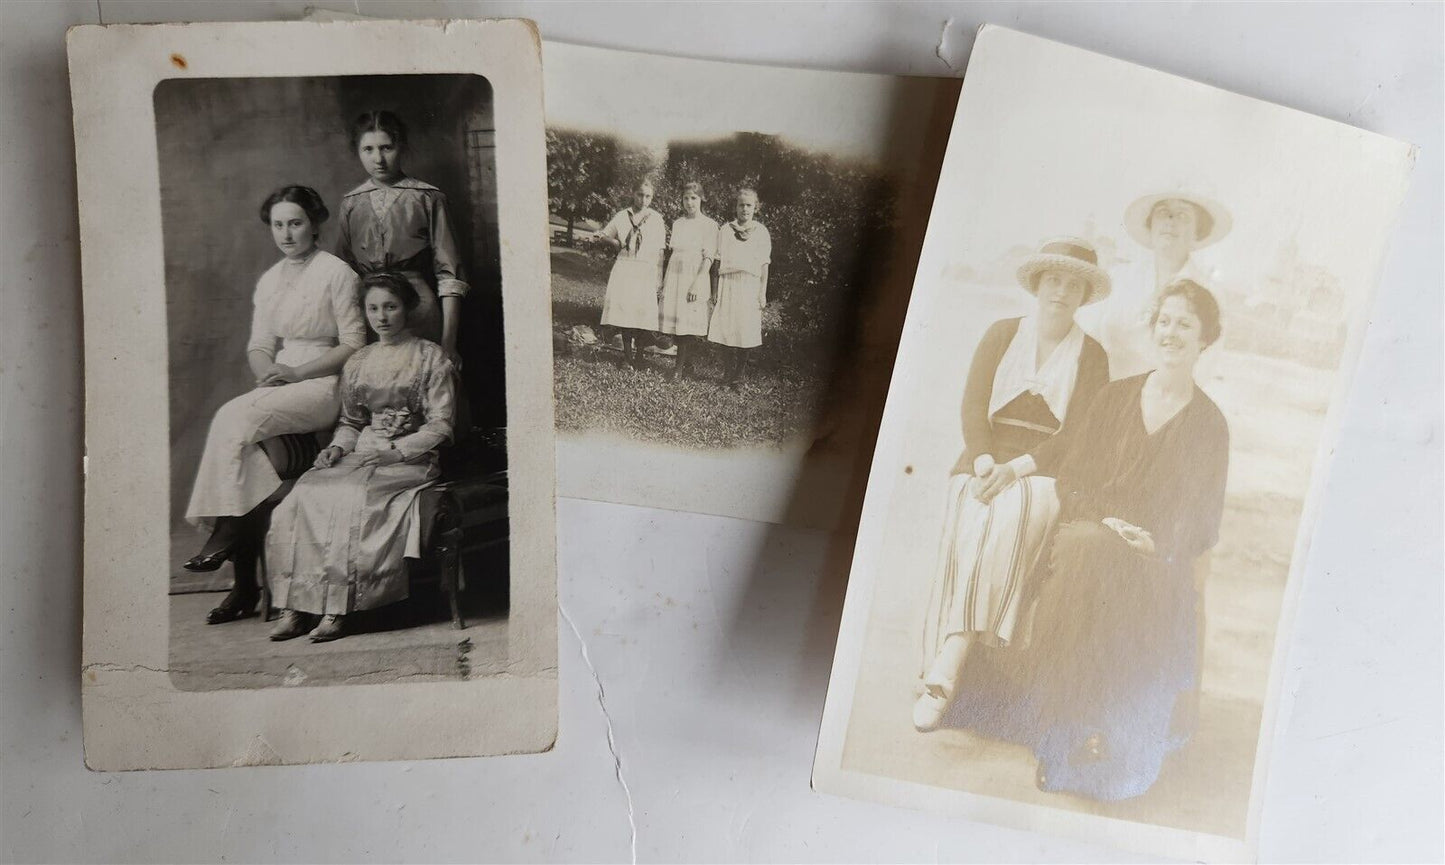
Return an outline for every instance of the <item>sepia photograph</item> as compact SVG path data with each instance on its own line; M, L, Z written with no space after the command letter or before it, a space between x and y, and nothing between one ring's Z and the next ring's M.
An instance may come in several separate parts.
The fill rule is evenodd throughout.
M825 527L848 521L843 503L860 494L954 99L957 81L748 66L547 43L546 52L550 245L561 492L569 496Z
M145 27L81 29L72 36L84 230L88 365L87 605L87 683L87 759L95 768L136 768L495 753L548 747L556 731L552 414L542 246L544 158L538 39L525 22L473 22L444 31L410 23L358 23L165 27L187 49L155 54L164 33ZM143 135L154 146L154 180L128 191L100 185L106 137ZM406 714L469 707L427 735L409 734L387 721L388 709ZM136 522L135 570L122 569L108 521ZM162 660L130 666L91 652L153 652L164 641ZM379 45L406 47L408 72L375 62ZM121 350L141 331L160 334L161 344L132 359ZM176 717L219 711L225 722L171 730ZM121 302L137 333L117 334L104 310ZM100 596L125 584L136 588L130 604L107 608ZM103 75L109 102L95 108L81 85ZM338 74L348 57L370 58L375 74ZM272 61L289 50L303 56L294 75ZM142 429L146 448L121 459L106 456L115 446L136 446ZM132 241L122 257L102 257L121 232ZM327 726L360 713L375 717L340 731ZM252 56L245 46L265 37L277 47ZM155 221L125 217L127 203ZM489 720L485 734L458 725Z
M925 245L865 504L815 769L817 788L1104 840L1161 855L1232 859L1253 844L1270 728L1273 681L1325 465L1376 277L1413 157L1409 145L1007 30L985 28L973 53ZM1157 119L1178 115L1191 121L1177 130Z

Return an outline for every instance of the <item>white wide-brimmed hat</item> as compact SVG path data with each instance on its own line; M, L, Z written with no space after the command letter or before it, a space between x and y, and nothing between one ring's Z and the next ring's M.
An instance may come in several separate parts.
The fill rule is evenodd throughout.
M1111 283L1109 275L1098 264L1098 253L1088 241L1075 237L1060 237L1047 240L1018 267L1017 274L1018 281L1029 293L1037 293L1035 278L1041 271L1052 268L1061 269L1080 276L1089 283L1089 291L1080 305L1096 302L1110 295Z
M1196 193L1181 191L1170 191L1143 196L1129 205L1124 216L1125 227L1132 238L1145 247L1153 247L1148 223L1154 207L1163 200L1181 200L1195 205L1206 218L1197 223L1195 249L1207 246L1221 239L1228 234L1232 226L1232 219L1227 209L1217 202Z

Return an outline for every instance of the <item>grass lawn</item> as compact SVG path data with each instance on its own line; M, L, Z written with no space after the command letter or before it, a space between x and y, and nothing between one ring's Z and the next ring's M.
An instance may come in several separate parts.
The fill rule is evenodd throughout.
M568 329L580 324L597 330L609 266L571 249L552 247L552 279L554 342L554 389L558 430L575 432L611 431L636 439L684 447L712 449L781 444L811 435L826 389L826 382L810 365L792 364L768 351L766 334L764 347L753 350L742 387L737 393L721 385L723 357L716 347L698 362L693 378L665 379L675 360L646 351L644 369L619 366L620 353L604 343L583 346L567 340Z

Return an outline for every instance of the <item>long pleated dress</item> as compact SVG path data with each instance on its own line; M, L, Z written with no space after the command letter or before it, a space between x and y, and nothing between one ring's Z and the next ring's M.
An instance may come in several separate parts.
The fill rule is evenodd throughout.
M612 267L605 293L601 321L602 325L653 331L659 328L658 288L660 284L663 253L666 241L666 224L661 214L649 207L637 212L627 209L617 212L600 233L621 243Z
M716 304L711 315L708 332L708 341L727 346L749 348L760 346L762 342L762 311L760 306L763 269L770 264L772 244L769 232L764 225L755 220L744 227L733 221L726 223L719 229L717 242L719 273Z
M404 275L420 296L420 303L407 319L410 329L419 336L439 343L442 337L441 297L465 297L469 290L462 267L460 253L448 213L446 196L433 185L405 176L389 187L368 180L346 194L340 205L338 255L360 275L388 271Z
M372 343L355 353L342 372L340 419L332 443L346 453L332 468L308 470L274 512L265 548L277 607L317 614L343 614L372 609L407 598L408 584L404 558L419 556L415 503L418 492L436 482L439 476L437 448L452 439L455 379L452 365L437 344L408 334L394 344ZM367 464L365 456L394 447L405 461L387 465Z
M962 407L965 448L951 476L939 560L925 617L923 670L929 669L948 635L979 634L988 646L1009 646L1024 608L1031 600L1031 579L1059 511L1053 476L1067 440L1064 430L1077 426L1109 375L1103 348L1075 327L1040 368L1036 364L1037 326L1032 317L1002 319L991 326L979 343L969 367ZM1036 473L1015 483L986 504L977 500L974 461L985 453L1000 465L1026 454L1033 457Z
M245 515L272 494L282 482L258 442L282 434L316 432L331 428L338 416L337 374L283 385L255 388L222 404L211 423L186 512L188 522L207 528L215 517ZM295 366L314 360L339 344L358 349L365 344L366 328L357 297L358 278L349 266L337 257L318 249L301 262L282 259L260 276L253 296L253 313L247 351L263 351L280 363Z
M1050 558L1050 575L1040 591L1033 642L1010 658L1012 693L994 688L971 700L966 690L950 709L947 722L1030 746L1038 758L1044 788L1108 801L1142 795L1156 782L1166 756L1188 740L1174 719L1178 698L1196 685L1199 667L1194 560L1215 545L1223 509L1228 466L1229 428L1219 408L1197 386L1190 404L1151 434L1145 430L1139 401L1147 374L1113 382L1100 391L1068 449L1057 476L1062 511ZM1150 531L1156 546L1153 556L1137 552L1100 520L1116 517Z
M716 257L718 223L700 213L694 217L681 217L674 221L668 241L669 254L663 278L660 329L662 333L683 336L705 336L708 331L711 288L707 268ZM694 301L687 300L690 289L694 294Z

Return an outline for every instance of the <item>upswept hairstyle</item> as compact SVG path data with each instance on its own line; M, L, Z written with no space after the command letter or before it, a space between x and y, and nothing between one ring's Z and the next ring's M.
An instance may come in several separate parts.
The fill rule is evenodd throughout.
M259 214L262 223L269 226L271 222L271 210L277 203L294 203L302 208L318 234L320 230L320 225L329 218L329 211L320 195L313 188L297 185L291 185L280 188L268 195L260 207Z
M359 302L364 308L366 296L372 288L379 288L387 291L400 300L409 316L420 304L420 296L407 278L399 274L383 271L364 276L361 281L359 292Z
M359 115L352 124L350 140L352 152L358 149L361 138L368 132L382 132L387 134L398 149L405 150L407 145L407 126L397 114L386 110L372 110Z

